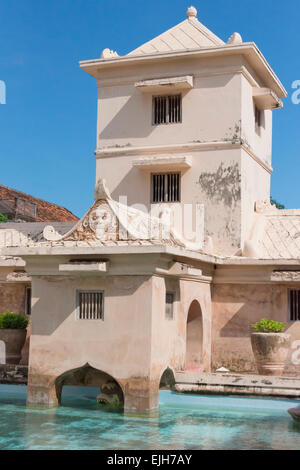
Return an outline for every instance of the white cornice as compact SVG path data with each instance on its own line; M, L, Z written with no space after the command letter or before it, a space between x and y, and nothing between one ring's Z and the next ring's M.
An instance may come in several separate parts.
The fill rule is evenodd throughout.
M241 74L246 78L252 87L259 87L259 84L245 65L239 66L232 65L234 66L219 67L211 68L210 70L206 70L197 72L193 71L193 78L206 78L214 76L222 75L226 75ZM131 76L112 78L97 80L97 87L100 89L106 87L119 85L120 86L131 85L134 87L136 81L142 80L140 75L133 75ZM151 74L151 79L162 79L162 73L157 74Z
M100 78L100 74L102 69L126 66L127 65L136 65L149 62L156 62L186 58L198 58L211 56L211 57L223 55L244 55L247 61L264 81L269 88L274 89L279 98L283 98L287 96L287 92L278 78L255 43L251 42L235 45L228 45L205 48L197 50L180 51L169 53L159 53L136 56L126 56L109 59L97 59L79 62L81 68L96 78Z
M214 150L242 149L270 174L273 172L273 168L256 155L247 145L239 141L218 141L214 142L198 142L182 144L163 145L153 146L132 147L130 146L114 148L110 148L98 149L94 152L97 159L124 156L163 155L190 152Z

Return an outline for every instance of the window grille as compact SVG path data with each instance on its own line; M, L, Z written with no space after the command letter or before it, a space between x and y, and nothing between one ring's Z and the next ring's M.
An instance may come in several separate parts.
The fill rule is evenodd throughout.
M261 124L261 111L256 105L255 108L255 128L257 133L260 134Z
M173 314L174 296L175 298L174 293L168 293L167 291L166 296L166 302L165 317L168 319L173 319Z
M78 293L78 320L103 320L104 317L103 312L103 292L95 291L94 292L90 291L83 291Z
M31 315L31 289L30 287L26 287L25 292L25 314L27 315Z
M171 202L169 203L176 202L180 202L180 173L170 173L166 174L152 174L152 202L155 203L166 202L164 203Z
M156 125L161 124L178 123L182 122L182 100L181 95L173 95L169 96L159 96L153 97L153 124Z
M300 321L300 290L290 290L289 293L289 313L290 321Z

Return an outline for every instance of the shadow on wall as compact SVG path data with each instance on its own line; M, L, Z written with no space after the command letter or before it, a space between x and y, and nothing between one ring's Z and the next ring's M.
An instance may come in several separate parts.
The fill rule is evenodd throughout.
M133 91L132 95L128 97L126 102L110 121L102 131L99 136L100 140L112 140L129 139L133 138L136 139L148 137L157 129L157 126L152 125L152 94L144 94L132 87ZM131 145L130 141L124 144L124 147L130 147ZM188 92L183 90L182 95L182 100ZM113 97L108 97L105 99L115 98L115 89ZM125 95L120 93L118 97L120 98Z
M144 95L138 90L134 89L133 95L129 97L125 103L121 108L114 116L102 131L99 136L100 140L127 139L142 137L148 137L153 131L155 129L152 125L152 95ZM124 147L130 147L132 143L128 142ZM122 93L118 96L122 98Z
M47 289L47 295L44 295L35 302L32 308L32 318L31 335L51 336L72 314L75 321L76 318L77 300L77 290L91 290L95 283L93 278L90 286L84 281L78 280L78 284L71 288L67 280L62 279L60 282L54 282L49 281L49 285L54 289ZM112 279L104 278L100 285L98 284L98 289L104 292L105 299L109 297L110 299L128 296L130 298L148 279L146 276L141 279L133 276L130 279L130 284L122 281L126 280L124 276L119 276ZM50 315L42 321L35 321L35 316L40 314L44 311L48 312L51 304L51 317ZM123 300L120 300L120 308L124 306ZM106 307L105 314L110 314Z
M148 202L147 206L150 207L150 172L142 171L136 168L130 168L128 172L123 174L122 179L112 192L111 196L114 200L118 201L120 196L126 196L126 201L129 206L136 204L140 204L145 206L145 201Z

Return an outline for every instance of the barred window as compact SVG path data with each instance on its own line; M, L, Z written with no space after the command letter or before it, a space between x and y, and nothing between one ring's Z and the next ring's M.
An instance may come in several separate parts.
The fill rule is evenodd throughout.
M156 125L161 124L178 123L182 123L182 99L181 95L173 95L169 96L157 96L153 97L153 124Z
M290 290L289 293L289 317L290 321L300 321L300 290Z
M261 120L262 122L261 115L261 111L256 105L255 107L255 129L258 134L260 134L261 130Z
M180 202L180 173L169 173L165 174L152 174L152 203Z
M99 291L79 291L78 294L78 320L104 320L103 309L103 301L104 299L103 292Z
M166 295L166 304L165 315L166 319L173 319L173 314L174 296L175 298L174 293L167 292Z
M26 287L25 290L25 315L31 315L31 300L32 292L30 287Z

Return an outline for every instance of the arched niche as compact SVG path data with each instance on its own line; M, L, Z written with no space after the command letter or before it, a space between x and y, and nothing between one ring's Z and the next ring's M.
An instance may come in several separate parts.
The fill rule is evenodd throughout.
M186 370L203 370L203 324L202 311L199 302L195 299L190 305L187 318L186 335Z

